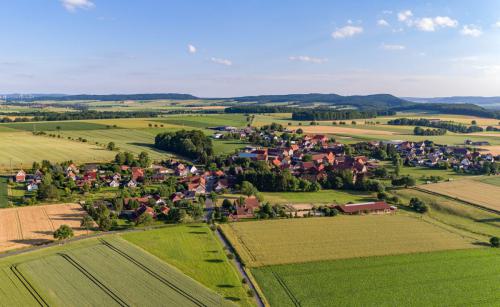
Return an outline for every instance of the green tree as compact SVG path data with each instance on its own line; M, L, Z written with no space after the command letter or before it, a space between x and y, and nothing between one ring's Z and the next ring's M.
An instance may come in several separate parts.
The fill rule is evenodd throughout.
M86 229L88 234L90 229L93 227L94 223L94 221L90 215L85 215L82 219L80 225L80 226Z
M61 240L65 240L74 236L74 234L72 229L70 226L63 224L65 225L61 225L53 234L54 239Z
M107 148L109 151L113 151L116 150L116 146L114 142L109 142L107 146Z
M243 181L241 185L241 189L240 189L242 194L248 196L256 195L259 191L253 186L253 184L247 181Z
M141 225L143 226L147 226L151 225L154 221L153 217L148 213L147 212L143 212L136 220L135 225L137 226Z
M499 248L500 246L500 239L497 237L494 237L490 238L490 243L492 247Z

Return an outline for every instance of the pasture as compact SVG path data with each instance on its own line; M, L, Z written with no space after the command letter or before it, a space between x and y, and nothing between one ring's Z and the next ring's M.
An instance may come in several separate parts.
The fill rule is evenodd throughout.
M8 178L0 176L0 208L4 208L8 207Z
M171 266L125 241L115 237L107 237L103 239L92 239L22 255L9 257L0 260L0 269L5 273L0 280L1 286L2 300L0 304L29 306L33 305L52 306L95 306L99 305L114 306L158 306L162 305L195 306L224 306L230 303Z
M181 226L170 227L141 232L128 233L121 236L126 240L138 246L157 257L181 270L182 272L191 277L225 297L244 306L254 305L253 299L248 297L243 287L238 273L235 268L227 258L221 244L210 229L205 225L179 225Z
M2 148L0 151L0 169L6 170L12 167L19 168L31 166L32 162L36 161L49 160L53 162L59 162L71 160L82 162L90 162L107 161L113 159L116 153L104 149L104 148L86 143L71 141L61 138L52 138L44 136L35 136L28 132L13 132L15 133L0 132L0 137Z
M104 125L82 121L52 121L48 122L36 122L18 123L14 123L0 124L3 126L13 129L32 132L35 131L59 131L74 130L78 131L83 130L90 130L107 129L106 125Z
M365 216L339 216L331 218L304 218L236 223L221 225L222 229L246 265L251 267L269 265L372 256L469 248L474 247L471 240L455 233L426 222L419 218L402 215L369 215Z
M175 115L167 116L161 119L155 119L156 122L179 126L185 129L191 129L195 128L200 129L205 129L210 127L221 126L225 126L242 127L246 126L247 122L245 116L241 114L221 114L207 115Z
M500 186L493 185L476 180L457 180L459 181L443 182L435 184L424 185L420 187L421 189L442 195L461 200L480 206L498 211L500 211L500 204L499 200L500 190Z
M482 177L480 180L481 182L489 184L496 186L500 186L500 176L490 176L486 177Z
M499 265L500 249L476 249L375 257L272 266L252 269L253 274L262 288L271 306L444 306L497 306L500 299Z
M57 205L50 205L0 209L0 252L32 246L53 241L53 232L64 224L68 225L74 229L75 236L81 235L87 232L79 226L81 219L86 213L78 204L59 204Z
M334 203L343 204L350 202L354 203L372 201L377 199L369 192L338 190L321 190L316 192L263 192L264 200L274 204L304 203L325 204L330 204Z

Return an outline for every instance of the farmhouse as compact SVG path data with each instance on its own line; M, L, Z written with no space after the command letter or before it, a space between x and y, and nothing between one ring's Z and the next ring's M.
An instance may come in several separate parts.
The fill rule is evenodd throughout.
M26 178L26 172L22 170L20 170L15 176L15 181L18 182L25 182Z
M352 204L340 205L334 207L344 214L380 214L389 213L396 209L390 206L385 202L381 201L379 202L372 202Z

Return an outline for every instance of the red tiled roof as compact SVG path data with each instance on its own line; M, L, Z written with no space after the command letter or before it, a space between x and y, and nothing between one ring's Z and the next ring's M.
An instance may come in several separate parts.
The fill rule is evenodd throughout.
M341 211L345 213L353 213L367 211L385 210L390 209L390 207L387 203L383 202L370 202L366 203L350 204L336 206Z

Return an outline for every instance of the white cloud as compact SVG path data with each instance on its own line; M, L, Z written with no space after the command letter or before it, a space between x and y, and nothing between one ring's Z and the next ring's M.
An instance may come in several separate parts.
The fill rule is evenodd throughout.
M293 61L297 61L313 63L320 64L328 61L328 59L324 58L318 58L307 56L291 56L290 55L289 60Z
M477 56L462 56L464 57L459 57L451 58L450 61L455 62L476 62L480 60L481 59Z
M494 28L500 28L500 21L498 21L492 25Z
M188 52L191 54L195 54L197 52L197 48L193 45L192 44L188 44L187 49L188 47Z
M402 45L392 44L387 44L383 43L381 46L382 49L390 51L398 51L405 50L406 48L406 47Z
M90 9L94 7L95 6L93 2L89 0L60 0L64 8L69 11L72 12L76 11L78 9Z
M398 16L398 20L402 22L409 21L413 15L412 11L410 10L407 10L399 12L397 16Z
M391 14L394 12L390 10L384 10L383 9L382 14Z
M218 58L212 57L210 60L215 63L227 66L231 66L232 65L232 61L228 60L229 59Z
M357 34L361 34L363 32L363 28L358 26L353 26L349 25L338 29L331 34L334 39L341 39L349 37L351 37Z
M468 25L464 25L461 31L461 34L465 36L478 37L482 35L483 33L480 27L472 24Z
M425 17L420 19L417 19L415 22L416 27L422 31L431 32L432 32L439 28L453 27L457 27L458 25L458 21L446 16L438 16L433 18L429 17Z
M377 25L382 26L389 26L389 23L384 19L380 19L377 21Z

